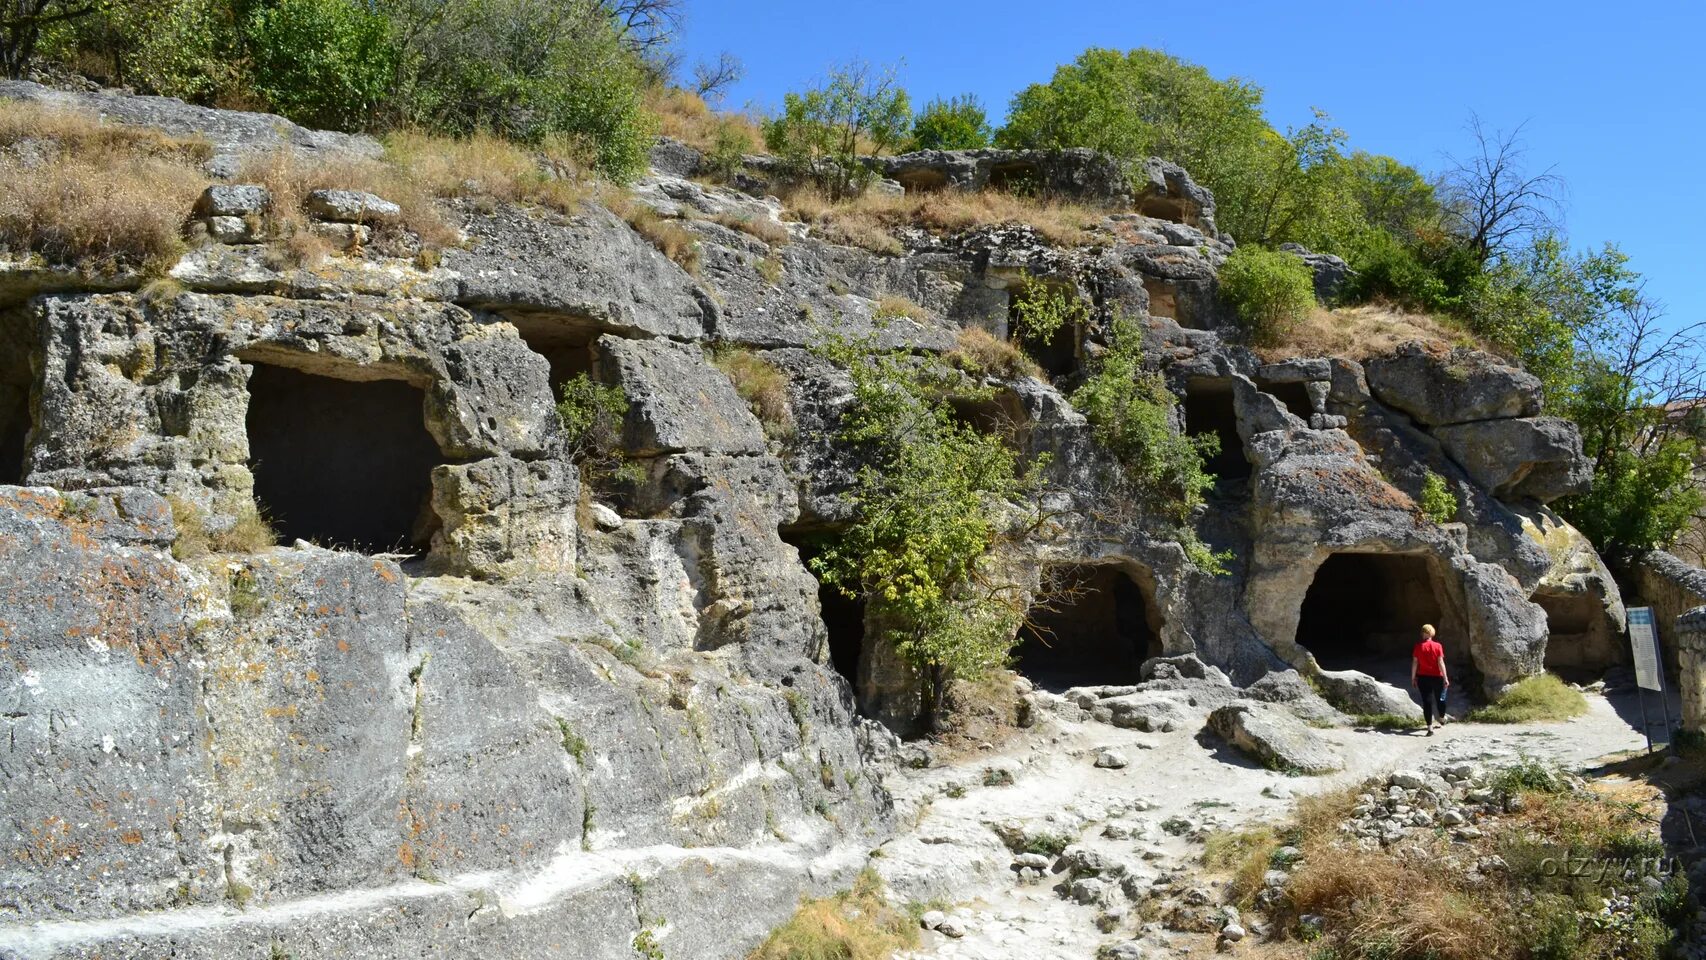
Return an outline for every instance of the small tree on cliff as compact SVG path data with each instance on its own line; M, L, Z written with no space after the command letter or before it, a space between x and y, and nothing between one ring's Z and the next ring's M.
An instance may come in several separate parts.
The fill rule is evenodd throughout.
M895 68L875 68L865 63L853 63L833 70L824 85L801 93L786 93L783 114L765 123L764 134L767 147L792 168L797 176L816 176L833 196L840 198L860 191L873 175L859 160L860 153L879 154L901 141L912 115L907 92L899 86Z
M1003 573L1003 559L1041 522L1038 513L1019 507L1039 485L1044 460L1022 470L1017 455L999 436L982 434L957 421L944 397L957 387L958 375L928 360L904 354L876 352L873 340L832 338L818 348L821 354L847 369L854 386L853 399L841 421L840 438L858 451L863 460L851 498L858 517L843 537L812 562L818 575L847 595L865 598L870 618L897 654L919 674L922 690L921 720L929 727L936 722L947 684L955 677L973 679L1006 664L1024 614L1025 592Z

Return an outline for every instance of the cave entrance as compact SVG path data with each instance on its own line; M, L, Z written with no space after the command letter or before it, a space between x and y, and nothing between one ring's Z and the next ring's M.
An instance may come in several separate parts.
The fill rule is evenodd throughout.
M995 164L991 167L987 182L989 189L1025 197L1034 197L1040 195L1042 191L1043 180L1040 167L1034 163L1015 161Z
M1606 668L1622 661L1623 646L1599 596L1588 592L1554 592L1540 591L1530 598L1547 614L1548 640L1544 662L1545 668L1573 682L1590 682L1600 676Z
M407 383L393 380L348 381L255 362L249 382L248 434L255 495L268 519L286 542L297 539L370 553L425 548L430 538L431 470L443 459L423 420L424 391Z
M1186 432L1190 434L1213 434L1220 439L1220 451L1206 462L1206 468L1217 478L1217 487L1222 489L1248 479L1252 473L1252 467L1246 456L1239 432L1232 381L1227 379L1193 378L1187 382L1184 404Z
M836 587L823 583L810 563L835 541L836 534L825 531L783 531L782 539L796 548L805 567L819 583L818 595L822 619L826 629L830 665L843 677L856 692L860 690L859 681L865 643L865 601L861 598L848 598Z
M1153 317L1169 317L1182 326L1189 326L1178 314L1178 301L1176 284L1172 281L1163 278L1144 276L1141 281L1149 299L1148 313Z
M1022 446L1029 418L1021 398L1012 390L1002 389L985 396L952 396L946 399L956 421L981 434L999 436L1015 447Z
M1078 348L1084 332L1083 323L1087 312L1073 284L1031 279L1024 279L1009 289L1008 331L1010 339L1021 346L1026 354L1052 378L1057 379L1075 373L1079 364ZM1029 298L1063 298L1064 310L1068 314L1050 336L1045 339L1023 334L1020 316L1021 305Z
M1135 684L1140 681L1142 662L1162 654L1160 639L1161 620L1154 599L1154 580L1147 570L1129 571L1121 565L1109 564L1050 566L1043 570L1044 591L1056 597L1029 610L1016 652L1015 669L1041 688L1058 692L1076 686Z
M598 335L598 331L582 325L562 322L558 317L509 317L527 347L546 359L549 365L549 380L554 398L560 399L562 385L580 374L592 375L594 366L594 341Z
M1318 568L1302 603L1296 636L1297 643L1309 651L1324 670L1357 669L1381 679L1407 684L1410 656L1423 624L1435 624L1450 663L1466 660L1468 640L1456 618L1450 615L1443 582L1432 559L1426 555L1344 552L1331 554Z
M33 379L30 357L36 352L37 342L31 332L32 326L25 315L14 311L0 317L0 484L13 485L22 483L27 474L27 446L31 422L30 401Z
M902 185L906 194L929 193L942 191L949 186L948 176L940 170L925 168L897 172L893 178Z
M1315 412L1313 401L1305 383L1299 382L1259 383L1261 389L1281 402L1290 413L1308 423Z

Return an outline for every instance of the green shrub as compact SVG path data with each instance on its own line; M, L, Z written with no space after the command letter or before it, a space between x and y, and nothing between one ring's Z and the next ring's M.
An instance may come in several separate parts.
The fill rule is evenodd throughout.
M1440 524L1452 521L1456 516L1460 504L1445 478L1429 469L1425 475L1420 499L1418 504L1424 516L1433 523Z
M1515 763L1496 772L1490 784L1494 790L1504 794L1514 794L1522 792L1535 792L1552 794L1563 793L1568 789L1567 784L1558 768L1532 757L1524 756Z
M1071 403L1088 418L1097 444L1111 454L1120 469L1106 500L1113 507L1127 503L1162 519L1185 548L1192 564L1204 572L1223 573L1229 554L1216 555L1201 542L1191 525L1194 514L1215 481L1205 468L1205 458L1218 452L1218 438L1211 434L1191 438L1173 429L1173 410L1178 402L1158 374L1142 368L1142 329L1124 317L1117 319L1110 332L1108 346L1097 361L1089 378L1071 395Z
M947 99L936 98L929 101L913 121L912 150L961 150L988 147L992 139L992 131L982 105L974 95L966 94Z
M42 43L47 54L116 84L132 86L139 90L207 104L223 96L242 96L246 91L239 6L231 0L114 0L98 4L77 4L91 13L47 26Z
M318 127L349 129L372 125L395 81L397 52L391 41L389 22L368 4L345 0L280 0L256 10L247 23L245 33L253 68L255 89L274 109L298 123Z
M1423 719L1398 714L1383 713L1379 714L1360 714L1353 717L1356 725L1369 727L1380 730L1392 730L1397 731L1421 729L1423 725Z
M1252 246L1239 246L1226 260L1219 272L1220 295L1235 310L1250 341L1259 345L1277 344L1315 305L1312 272L1299 256L1286 252L1265 250Z
M998 559L1012 543L1007 509L1002 506L1028 499L1047 459L1021 473L1017 456L999 436L981 434L958 421L946 398L960 383L960 375L928 360L901 353L877 352L874 340L831 337L817 347L820 353L850 372L854 399L841 419L840 436L864 461L851 500L857 518L842 537L811 562L822 579L848 595L865 597L869 616L898 655L917 671L922 681L921 720L933 725L943 705L946 686L953 678L974 679L1006 663L1024 612L1018 587L1000 573Z
M1519 723L1567 720L1585 713L1588 707L1585 696L1553 674L1540 674L1517 681L1494 703L1477 709L1468 716L1471 721L1494 723Z
M621 477L627 464L622 447L623 427L630 403L620 387L603 385L593 381L585 374L580 374L561 385L557 413L564 430L569 459L580 466L584 480L595 483Z
M1027 276L1019 283L1012 300L1013 325L1022 340L1029 344L1048 345L1062 328L1074 328L1088 319L1088 308L1071 288L1050 284Z

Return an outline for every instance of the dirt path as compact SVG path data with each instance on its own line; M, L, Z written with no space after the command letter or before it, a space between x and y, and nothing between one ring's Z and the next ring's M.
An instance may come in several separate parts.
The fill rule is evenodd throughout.
M1327 777L1292 777L1257 766L1191 725L1169 733L1141 733L1091 721L1073 722L1052 718L996 750L937 769L910 771L890 779L901 813L915 828L885 846L873 862L900 898L944 904L961 937L928 932L920 949L904 956L922 958L1089 958L1103 944L1143 937L1145 958L1203 954L1207 940L1138 926L1134 912L1108 934L1097 929L1098 907L1072 902L1053 889L1059 877L1019 883L1012 867L1015 858L993 827L1017 827L1028 835L1053 834L1133 864L1136 884L1161 883L1178 892L1190 887L1202 846L1190 834L1285 816L1295 798L1392 770L1465 760L1497 762L1525 755L1580 769L1599 757L1645 747L1633 692L1613 696L1589 695L1589 713L1566 723L1501 726L1456 722L1434 736L1335 729L1319 731L1341 749L1347 768ZM1096 754L1110 747L1130 762L1121 770L1095 767Z

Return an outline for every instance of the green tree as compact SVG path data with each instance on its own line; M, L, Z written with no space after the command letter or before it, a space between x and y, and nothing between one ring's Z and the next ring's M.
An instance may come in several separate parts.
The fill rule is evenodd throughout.
M487 129L526 143L559 137L576 145L602 173L626 181L643 169L652 138L652 122L641 106L642 67L632 48L623 43L612 24L607 6L594 0L376 0L391 23L398 52L394 102L398 120L457 135Z
M1191 523L1216 479L1205 470L1205 458L1218 454L1219 442L1215 435L1186 436L1173 427L1177 400L1157 373L1143 369L1142 330L1134 321L1118 317L1110 330L1107 349L1099 355L1088 378L1071 396L1072 405L1089 420L1097 445L1111 455L1118 469L1103 500L1115 512L1110 516L1118 522L1153 516L1160 519L1169 533L1181 543L1194 566L1207 573L1224 573L1227 554L1216 554L1201 542ZM1116 511L1125 506L1135 512L1121 517Z
M988 147L991 143L993 134L984 109L974 94L965 94L948 99L937 98L930 100L914 120L912 131L912 148L919 150L958 150Z
M846 368L853 382L853 398L842 418L839 434L863 459L851 500L857 517L843 537L812 562L820 577L850 596L864 596L872 620L898 655L917 672L922 682L921 721L934 724L947 683L956 677L972 679L1006 663L1023 617L1023 592L1003 571L1004 554L1023 535L1025 506L1039 482L1041 462L1021 471L1017 454L998 436L981 434L958 421L945 397L957 388L958 375L934 362L903 354L874 352L874 339L831 338L818 347L820 353Z
M245 35L253 66L254 88L274 109L300 124L347 130L375 125L395 77L397 54L388 22L367 3L356 0L280 0L255 11L246 24Z
M245 93L244 52L241 26L249 5L235 0L112 0L94 5L90 15L58 24L44 34L43 45L53 56L103 76L111 83L132 86L144 92L181 98L192 102L210 103L222 96Z
M861 191L874 175L860 160L860 153L877 155L897 144L906 132L911 113L909 96L899 85L895 68L875 68L859 61L832 70L824 85L799 93L785 93L783 113L764 124L766 146L794 170L795 176L811 176L819 179L834 197L844 197Z

